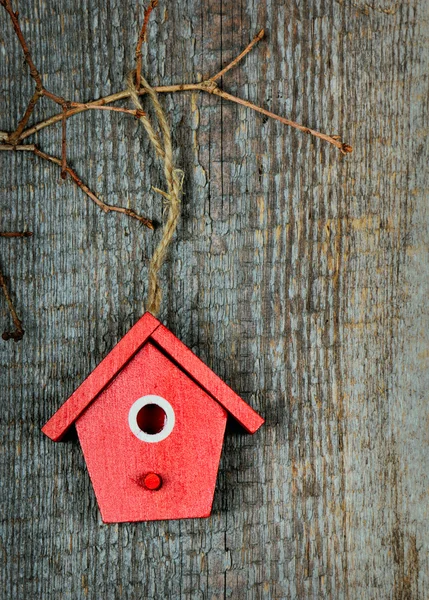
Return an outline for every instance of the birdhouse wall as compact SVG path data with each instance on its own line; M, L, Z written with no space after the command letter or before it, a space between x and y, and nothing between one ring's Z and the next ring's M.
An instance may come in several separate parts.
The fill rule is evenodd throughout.
M113 381L89 407L76 422L76 427L104 522L112 522L203 517L210 515L227 417L225 410L173 363L152 343L147 343L123 369ZM159 396L168 402L174 412L175 423L170 435L162 441L151 443L138 439L131 429L129 423L130 408L138 399L148 395ZM162 487L155 491L147 489L142 482L147 473L156 473L162 477Z

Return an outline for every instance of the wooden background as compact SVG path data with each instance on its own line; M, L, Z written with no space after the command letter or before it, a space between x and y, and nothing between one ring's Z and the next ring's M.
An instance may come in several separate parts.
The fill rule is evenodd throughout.
M429 493L428 146L429 11L427 2L412 0L241 0L176 2L163 0L152 17L145 69L152 84L191 82L214 73L241 50L262 26L268 36L223 82L223 88L312 127L337 135L354 146L354 153L344 158L335 148L209 95L186 93L162 97L173 128L178 165L186 171L182 218L162 279L166 291L160 319L268 420L254 437L229 429L224 449L211 519L106 526L102 524L78 441L55 445L41 434L40 427L142 314L148 263L159 235L120 215L105 215L69 181L61 182L59 168L22 153L1 153L1 230L32 229L32 240L0 240L0 257L27 332L22 343L1 343L1 468L0 593L1 600L90 599L413 599L429 597ZM83 102L124 88L125 74L133 67L138 14L133 0L19 1L24 30L49 90ZM70 119L70 163L108 203L129 205L161 222L163 204L150 185L162 186L161 171L142 129L129 116L91 111ZM13 129L34 89L6 13L0 10L0 130ZM60 128L56 125L29 139L59 157ZM57 111L50 103L40 103L35 121ZM0 301L1 328L10 323L4 300Z

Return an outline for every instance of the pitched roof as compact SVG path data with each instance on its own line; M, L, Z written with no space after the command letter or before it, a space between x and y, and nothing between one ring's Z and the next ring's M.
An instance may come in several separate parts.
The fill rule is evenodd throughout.
M149 340L154 343L191 378L229 412L249 433L253 433L264 423L264 419L257 413L243 400L188 348L150 313L146 312L102 361L98 365L76 390L43 427L42 431L54 441L59 441L85 410L109 384L119 372Z

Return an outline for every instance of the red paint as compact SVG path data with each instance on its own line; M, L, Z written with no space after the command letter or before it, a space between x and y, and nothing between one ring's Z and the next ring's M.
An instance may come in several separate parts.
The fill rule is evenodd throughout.
M191 377L229 412L245 429L248 433L255 433L261 426L265 420L245 402L222 380L173 334L167 328L161 325L151 334L151 339L158 343L161 348Z
M152 490L158 490L162 485L162 479L158 474L154 473L150 473L145 476L144 480L144 484L147 489Z
M104 522L115 522L204 517L210 514L228 411L250 432L256 431L264 420L240 398L182 343L150 314L146 313L53 416L43 428L45 434L55 441L59 440L71 425L75 424ZM138 411L140 399L152 396L136 414L137 433L130 430L129 415L132 405ZM160 397L167 402L166 412L153 401L153 397ZM167 435L171 428L171 433L160 441L153 441L159 436Z
M143 317L137 322L85 380L44 426L42 431L54 441L58 441L75 422L87 407L110 382L122 368L144 344L149 337L161 323L149 313L145 313Z

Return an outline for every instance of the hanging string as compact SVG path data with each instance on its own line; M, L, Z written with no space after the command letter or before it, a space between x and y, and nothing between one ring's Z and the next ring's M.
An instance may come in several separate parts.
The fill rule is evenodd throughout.
M149 282L148 289L148 296L146 310L157 316L159 312L162 298L162 291L159 279L160 270L165 260L167 252L172 240L180 216L181 204L180 199L184 173L174 166L172 145L170 128L157 94L144 77L140 74L140 85L146 92L152 102L162 138L158 134L153 127L146 114L142 114L139 119L146 131L158 157L163 162L167 191L152 188L165 198L168 212L167 219L164 225L161 239L153 254L149 268L148 278ZM127 83L131 99L137 109L143 112L134 78L135 70L128 76Z

